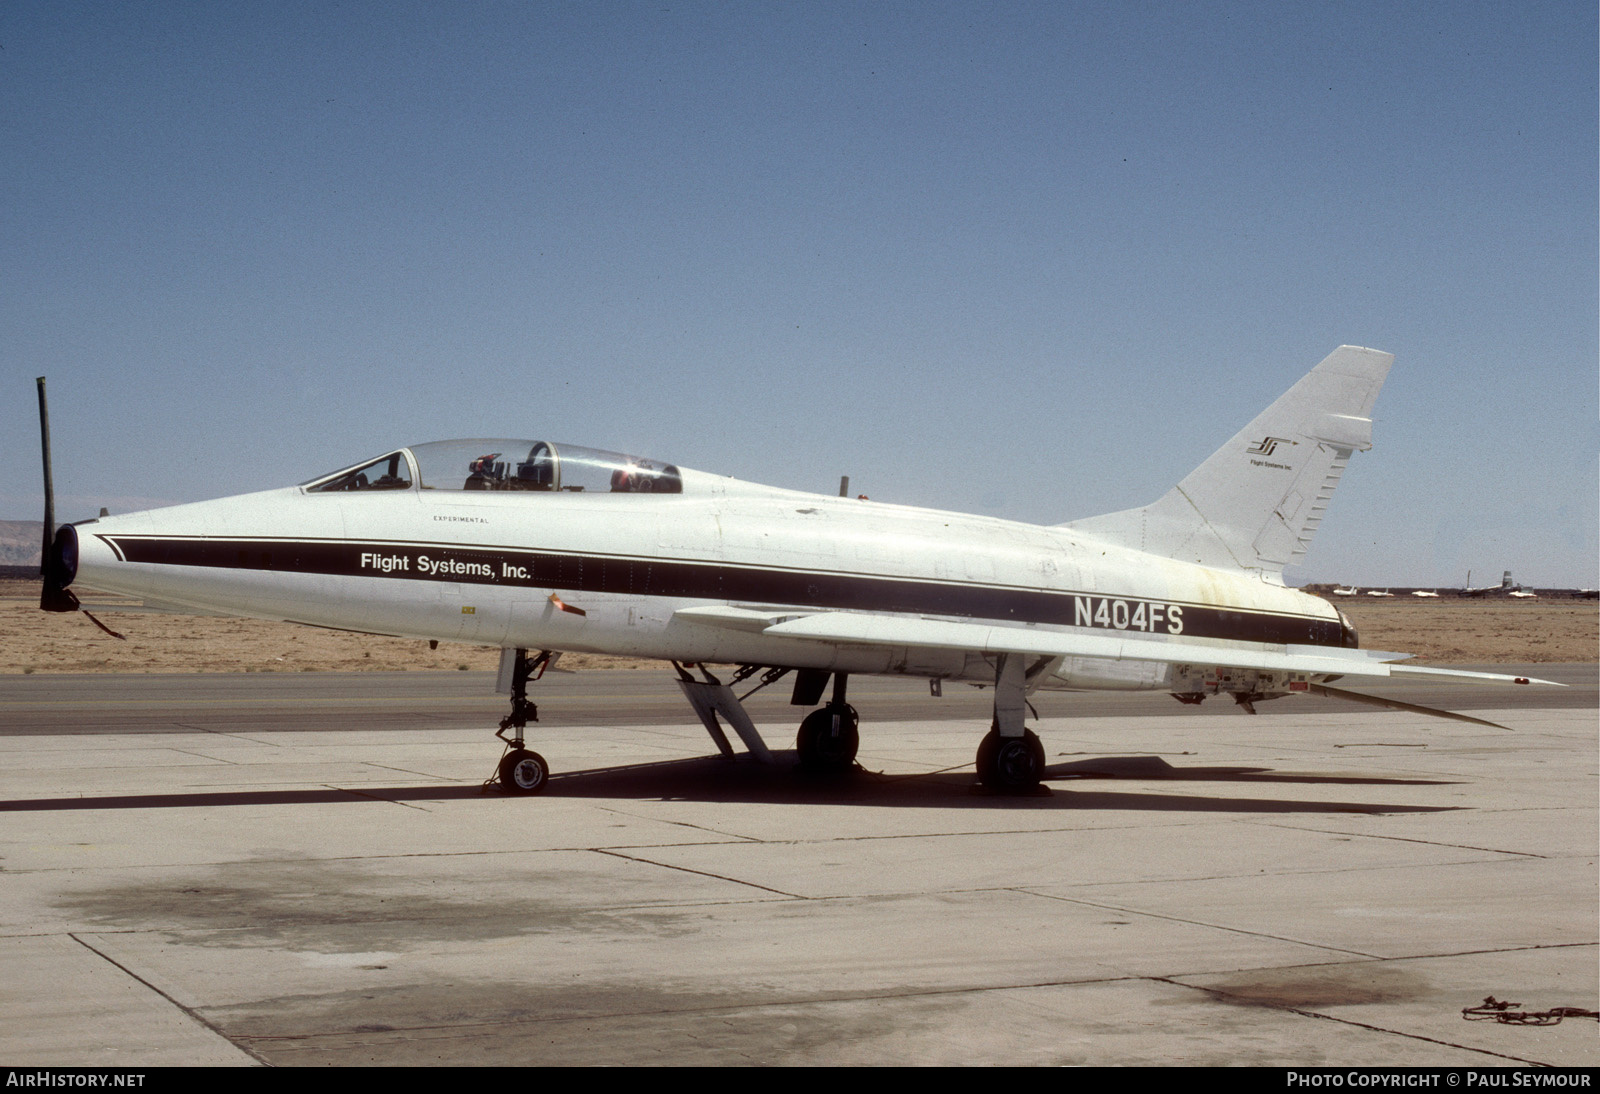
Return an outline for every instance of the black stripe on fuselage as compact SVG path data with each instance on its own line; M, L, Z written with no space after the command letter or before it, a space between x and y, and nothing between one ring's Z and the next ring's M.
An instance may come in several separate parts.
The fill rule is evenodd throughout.
M815 570L774 569L712 562L540 551L508 547L299 539L238 539L101 534L121 559L132 563L341 576L353 576L790 606L811 609L893 612L1085 627L1099 630L1312 645L1341 646L1341 626L1337 620L1105 594L954 583Z

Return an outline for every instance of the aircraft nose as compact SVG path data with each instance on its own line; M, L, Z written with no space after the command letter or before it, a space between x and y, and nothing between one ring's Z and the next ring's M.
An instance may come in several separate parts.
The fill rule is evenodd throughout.
M138 572L144 568L127 565L101 536L94 534L95 528L78 529L72 526L62 526L52 551L51 562L70 584L75 579L97 590L141 596L146 576ZM94 527L102 527L105 522L97 520Z
M58 529L45 564L46 575L64 586L70 585L76 578L79 560L79 543L76 529L71 525L64 525Z
M59 528L45 556L42 568L43 579L40 604L42 610L56 612L68 612L77 610L79 604L76 598L67 588L76 580L80 557L77 532L70 524Z

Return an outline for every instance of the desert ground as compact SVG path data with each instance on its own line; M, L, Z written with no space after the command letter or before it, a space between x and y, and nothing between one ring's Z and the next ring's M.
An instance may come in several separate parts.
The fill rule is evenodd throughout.
M111 637L81 615L51 615L37 610L37 581L0 581L0 673L68 672L231 672L493 670L498 662L498 650L445 643L432 651L425 641L345 633L269 621L114 611L97 613L108 626L126 636L124 641ZM1363 647L1409 652L1428 664L1464 664L1549 662L1593 663L1600 659L1600 604L1593 600L1340 599L1339 605L1357 626ZM568 654L566 667L657 667L655 663ZM117 598L92 596L91 602Z

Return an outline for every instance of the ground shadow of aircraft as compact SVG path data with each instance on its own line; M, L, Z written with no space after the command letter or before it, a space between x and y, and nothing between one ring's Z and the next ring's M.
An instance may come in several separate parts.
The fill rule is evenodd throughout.
M1036 808L1253 813L1357 813L1374 815L1447 811L1453 808L1390 803L1303 800L1107 791L1099 787L1115 780L1273 784L1340 784L1379 787L1447 785L1448 780L1325 775L1276 771L1261 767L1175 767L1154 756L1106 757L1047 766L1044 777L1063 793L1043 789L1024 799L992 791L977 783L969 769L889 776L861 769L850 779L836 772L818 773L796 764L792 753L779 753L776 763L734 762L715 755L567 772L552 778L548 794L577 799L684 801L731 804L849 805L873 808L987 809L1015 807L1021 800ZM395 802L456 802L480 799L489 788L453 785L387 786L359 784L344 788L204 791L149 795L118 795L0 801L0 812L160 809L277 805L342 804L357 806Z

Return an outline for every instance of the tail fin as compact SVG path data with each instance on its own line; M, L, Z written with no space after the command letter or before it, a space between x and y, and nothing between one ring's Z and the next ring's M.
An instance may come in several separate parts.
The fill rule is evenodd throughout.
M1061 527L1116 545L1206 566L1255 572L1269 580L1280 580L1283 568L1304 555L1352 452L1371 448L1371 409L1394 358L1390 353L1342 345L1158 501L1144 507L1072 522Z

